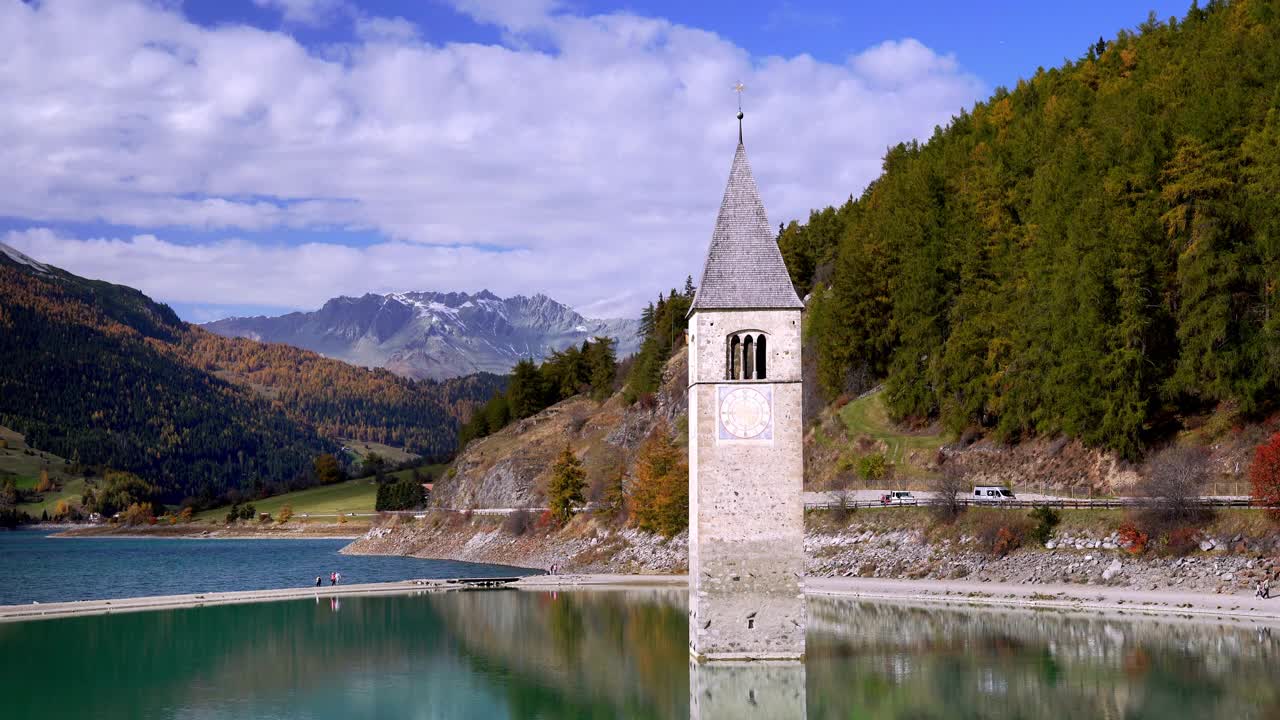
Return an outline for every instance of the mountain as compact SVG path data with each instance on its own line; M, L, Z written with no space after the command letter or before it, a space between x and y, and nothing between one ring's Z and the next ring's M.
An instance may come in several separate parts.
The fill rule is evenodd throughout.
M315 312L297 312L275 317L228 318L202 326L218 335L289 344L353 364L368 367L382 367L405 377L443 379L479 372L506 373L522 358L539 360L556 351L600 335L616 339L618 356L632 355L638 347L638 319L590 320L543 294L502 299L486 290L475 294L459 293L415 292L333 298Z
M166 503L189 497L209 503L231 491L260 492L315 483L308 470L317 454L339 451L338 437L391 443L426 456L445 457L454 452L459 421L506 383L490 373L442 382L408 380L386 371L358 368L297 348L221 337L181 321L172 310L132 288L82 278L42 263L0 243L0 424L25 435L32 445L81 463L134 472L158 487Z
M1167 22L1151 17L1136 30L1088 46L1082 56L1057 68L1040 70L956 117L927 141L890 148L881 174L859 198L812 213L807 223L783 228L778 240L800 294L809 293L806 340L828 398L854 397L883 380L890 415L920 425L939 419L949 430L1007 441L1061 434L1134 460L1215 412L1222 431L1280 410L1280 51L1280 9L1272 0L1216 0Z

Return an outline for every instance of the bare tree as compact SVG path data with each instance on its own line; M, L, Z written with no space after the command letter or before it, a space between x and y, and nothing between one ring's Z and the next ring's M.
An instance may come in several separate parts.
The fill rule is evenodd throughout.
M930 482L930 489L934 495L931 507L935 516L939 520L945 522L953 522L963 511L965 507L960 498L967 493L968 485L967 479L959 466L954 463L947 463L942 466L941 473Z
M1135 488L1135 494L1145 501L1140 519L1152 535L1179 527L1199 527L1213 518L1212 508L1202 501L1202 495L1211 475L1208 455L1203 449L1183 447L1169 447L1155 454L1149 459Z

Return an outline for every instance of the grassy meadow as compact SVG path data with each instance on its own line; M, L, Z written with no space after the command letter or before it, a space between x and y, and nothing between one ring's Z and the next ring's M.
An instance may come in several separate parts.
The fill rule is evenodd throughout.
M331 485L309 488L251 502L258 513L267 512L276 517L284 506L288 505L291 509L295 519L301 519L304 514L317 515L333 515L349 513L374 513L377 486L373 478L358 478ZM198 513L195 519L207 521L223 521L229 508L224 506ZM437 477L444 471L447 465L428 465L418 470L424 475L430 474ZM391 478L399 479L411 476L412 469L387 474Z
M52 514L58 502L63 499L78 501L85 488L85 478L68 472L69 465L64 458L32 447L27 444L23 435L0 425L0 480L12 477L18 489L32 489L36 487L41 471L47 469L56 489L45 493L40 502L18 504L18 509L38 519L45 510Z

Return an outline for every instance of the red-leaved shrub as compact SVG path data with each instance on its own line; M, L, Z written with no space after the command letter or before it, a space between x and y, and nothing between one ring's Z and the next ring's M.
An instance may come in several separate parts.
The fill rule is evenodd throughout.
M1131 521L1126 521L1118 528L1118 537L1119 545L1132 554L1137 555L1143 554L1146 550L1149 539L1148 534L1143 532Z
M1249 472L1253 498L1257 503L1268 506L1272 519L1280 522L1280 432L1277 432L1266 442L1258 446Z
M1184 556L1196 550L1200 541L1200 530L1190 527L1179 527L1170 531L1165 538L1165 551L1171 555Z

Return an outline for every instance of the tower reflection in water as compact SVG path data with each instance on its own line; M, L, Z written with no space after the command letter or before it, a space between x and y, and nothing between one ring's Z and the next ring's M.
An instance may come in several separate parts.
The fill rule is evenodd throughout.
M700 662L690 659L690 717L699 720L724 720L755 717L782 720L799 720L806 717L806 670L803 662L728 661Z

